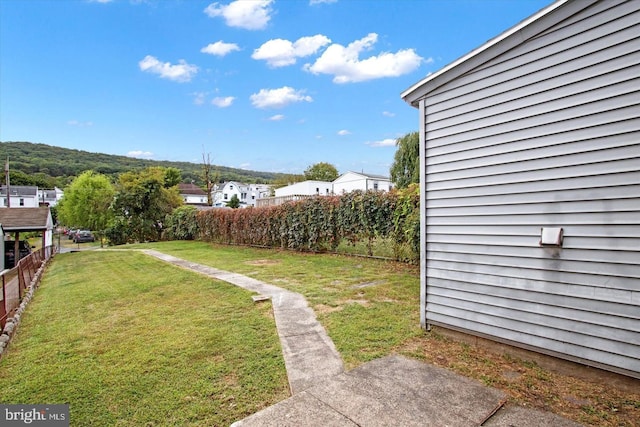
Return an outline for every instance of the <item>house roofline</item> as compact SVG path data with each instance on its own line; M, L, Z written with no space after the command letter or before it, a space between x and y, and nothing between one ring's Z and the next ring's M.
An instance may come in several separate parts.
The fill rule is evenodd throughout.
M499 44L508 38L515 34L559 8L574 0L557 0L534 14L527 18L463 56L442 68L436 72L429 75L401 93L401 98L412 106L417 108L419 99L424 95L419 91L431 83L439 79L444 75L466 63L477 56ZM456 76L451 76L439 84L443 84ZM582 2L587 0L577 0Z

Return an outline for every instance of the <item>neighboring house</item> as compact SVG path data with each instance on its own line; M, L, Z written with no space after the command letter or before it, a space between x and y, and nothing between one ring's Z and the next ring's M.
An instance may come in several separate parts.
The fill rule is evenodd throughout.
M420 111L421 213L421 322L423 326L436 325L640 378L640 1L558 1L405 91L401 97Z
M179 192L184 204L189 205L200 206L204 206L208 205L208 200L206 192L196 185L192 183L179 183L178 188Z
M333 186L332 182L309 180L298 182L275 190L275 197L296 196L313 196L318 195L325 196L333 194Z
M271 195L271 185L263 184L248 184L248 196L247 205L255 207L260 199L267 198Z
M7 234L12 233L14 240L20 240L20 233L27 232L42 232L42 247L47 248L51 247L53 243L53 222L49 207L36 207L14 208L10 208L0 209L0 224L4 232L4 237L6 241ZM4 262L4 257L1 258L3 264Z
M225 207L227 204L233 197L235 194L240 202L240 207L245 207L256 206L258 199L269 197L271 186L264 184L246 184L233 181L230 181L217 186L213 193L214 207Z
M10 185L9 190L10 194L7 198L7 186L0 186L0 207L8 207L10 201L10 207L28 207L33 208L39 206L38 187L36 186L28 186Z
M326 196L333 195L333 186L332 182L307 180L276 189L275 190L275 197L265 197L259 200L256 206L261 207L282 205L280 204L316 196Z
M339 195L357 190L368 191L387 191L392 190L393 186L389 178L384 176L352 172L347 172L332 182L307 180L276 189L275 196L261 201L258 206L271 206L314 196L320 196Z
M52 207L56 206L58 202L63 196L63 191L56 187L52 190L43 190L37 189L38 195L39 204Z
M367 191L371 190L378 191L387 191L392 190L393 186L389 178L381 175L374 175L349 171L333 181L333 193L337 195L357 190Z

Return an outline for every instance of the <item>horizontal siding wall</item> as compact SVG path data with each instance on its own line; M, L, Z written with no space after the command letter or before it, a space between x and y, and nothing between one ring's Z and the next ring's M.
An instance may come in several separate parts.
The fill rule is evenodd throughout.
M640 2L609 1L598 3L547 29L535 31L536 22L522 31L526 41L507 52L427 94L424 108L426 220L426 322L455 328L640 377ZM541 227L563 227L565 240L562 248L540 247Z

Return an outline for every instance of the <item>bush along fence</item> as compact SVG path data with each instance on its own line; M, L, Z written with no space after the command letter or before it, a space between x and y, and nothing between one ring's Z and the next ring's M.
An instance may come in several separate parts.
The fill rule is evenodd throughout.
M215 243L249 245L305 251L335 251L342 241L346 241L353 245L365 243L368 255L372 255L374 242L382 240L393 246L394 257L401 261L416 262L419 258L419 191L416 185L403 190L387 192L367 191L356 191L339 196L319 196L275 206L241 209L215 209L199 212L196 217L200 239Z

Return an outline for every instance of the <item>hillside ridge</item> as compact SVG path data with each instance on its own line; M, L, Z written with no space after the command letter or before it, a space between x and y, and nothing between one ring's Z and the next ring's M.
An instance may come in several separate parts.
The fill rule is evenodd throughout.
M11 182L17 184L32 185L53 188L53 186L64 187L75 177L87 170L92 170L116 178L120 173L140 170L150 166L172 167L181 170L183 182L193 182L198 185L203 185L202 170L202 163L140 159L121 155L106 154L66 148L39 143L20 141L0 141L0 161L9 160L11 175ZM236 181L248 183L271 183L285 174L247 170L215 165L212 165L212 173L219 173L219 181ZM29 184L29 179L35 182Z

